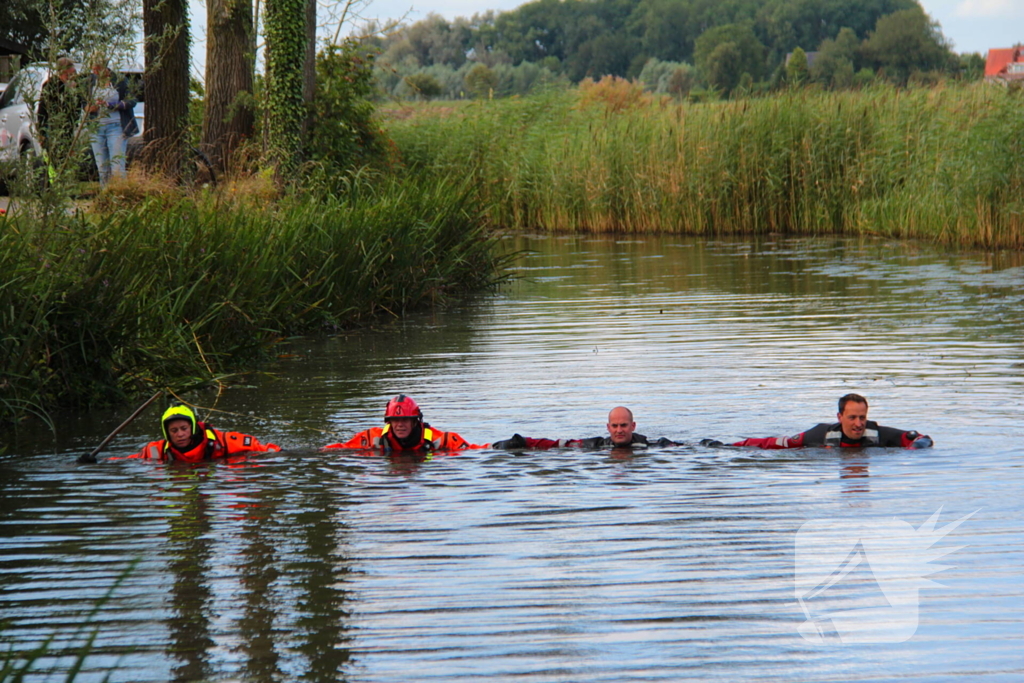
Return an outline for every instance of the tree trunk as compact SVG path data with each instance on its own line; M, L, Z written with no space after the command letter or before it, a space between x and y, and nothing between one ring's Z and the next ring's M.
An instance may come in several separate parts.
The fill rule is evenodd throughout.
M276 164L278 179L291 178L301 162L302 132L306 114L303 96L303 77L307 43L306 30L307 0L267 0L265 6L266 61L267 83L267 138L271 163Z
M176 178L180 177L187 138L189 91L189 32L187 0L143 0L143 22L145 38L145 61L144 90L146 109L144 138L146 145L145 162L150 171Z
M234 150L242 140L251 137L254 124L253 101L253 54L252 50L253 20L251 0L207 0L208 24L206 79L206 94L203 123L203 148L210 158L218 172L223 172Z
M303 66L303 100L306 107L303 125L303 137L302 142L304 146L308 140L313 121L313 101L315 93L316 79L316 40L317 18L316 14L317 0L306 0L306 45L305 58Z

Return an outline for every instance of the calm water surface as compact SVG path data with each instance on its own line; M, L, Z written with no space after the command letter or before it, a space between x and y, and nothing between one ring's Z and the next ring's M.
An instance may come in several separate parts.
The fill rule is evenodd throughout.
M947 254L927 246L885 241L817 240L731 241L540 238L520 240L523 279L466 307L412 317L378 330L292 345L291 354L245 387L193 396L217 426L247 431L288 447L288 452L200 466L169 466L122 459L154 436L156 409L131 426L98 465L75 465L128 411L61 415L58 435L20 433L0 463L0 646L17 658L52 637L29 680L63 680L88 637L96 636L76 680L153 681L363 681L460 680L577 681L784 680L799 681L1024 680L1024 420L1024 268L1020 254ZM513 435L584 437L603 433L607 409L619 403L634 408L640 433L687 442L684 446L633 455L571 451L515 454L485 450L422 462L316 454L316 448L379 422L387 398L401 391L416 397L432 423L480 444ZM879 423L932 434L933 451L741 451L700 447L699 439L793 434L835 416L835 398L852 390L867 395ZM937 582L894 601L883 585L892 559L922 566L944 550ZM800 542L838 569L851 552L864 560L819 596L797 588L809 556L795 552ZM828 616L838 611L877 616L868 639L904 628L906 639L854 644ZM797 632L809 614L824 625L824 644L807 641ZM927 542L927 520L941 508L935 528L975 515ZM831 545L807 546L807 524L828 530ZM879 532L895 528L903 535L879 546Z

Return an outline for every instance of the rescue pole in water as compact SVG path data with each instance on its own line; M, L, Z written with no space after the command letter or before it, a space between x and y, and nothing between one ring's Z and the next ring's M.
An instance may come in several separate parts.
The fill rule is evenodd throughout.
M165 392L159 390L136 410L121 424L100 443L92 452L80 455L76 462L80 463L97 463L96 455L105 448L108 443L150 405Z

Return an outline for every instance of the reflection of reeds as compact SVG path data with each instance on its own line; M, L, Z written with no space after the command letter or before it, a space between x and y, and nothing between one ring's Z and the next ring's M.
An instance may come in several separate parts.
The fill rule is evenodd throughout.
M605 106L599 97L582 100L572 93L550 93L532 98L478 102L445 117L419 116L393 122L391 132L408 162L415 167L473 177L494 221L504 227L576 231L675 232L695 234L781 232L799 234L863 233L927 238L967 245L1024 247L1024 102L998 88L977 85L900 91L885 87L858 92L796 91L766 98L700 105L678 104L652 99L627 107Z
M38 664L46 660L55 660L66 655L73 657L70 666L63 672L65 681L73 681L81 671L86 659L92 652L100 630L99 625L93 626L93 620L111 598L117 589L135 569L140 559L135 559L129 565L117 578L112 586L96 602L83 621L65 640L70 644L78 643L86 632L83 642L68 653L58 652L53 649L53 643L61 634L54 631L40 644L29 650L17 652L11 647L5 652L0 654L0 683L21 683L27 676L38 677L41 672ZM47 673L46 678L58 671L56 661ZM109 680L109 672L104 680Z
M100 402L155 384L165 386L236 370L260 357L283 334L331 330L480 287L496 280L498 264L480 218L470 207L465 190L437 181L364 187L345 200L284 199L270 209L243 204L226 209L209 202L151 203L96 218L69 216L55 229L44 229L25 211L0 222L0 393L0 420L56 406Z

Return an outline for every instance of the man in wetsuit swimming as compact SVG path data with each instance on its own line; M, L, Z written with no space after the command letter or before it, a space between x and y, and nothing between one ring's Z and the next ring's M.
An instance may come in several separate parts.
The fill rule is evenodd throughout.
M642 435L635 432L636 424L631 411L627 407L617 406L610 411L607 424L608 436L600 436L583 439L574 439L568 440L524 437L516 433L511 439L494 442L490 447L498 449L546 449L556 447L575 447L591 450L614 448L646 448L650 446L664 447L678 445L676 442L663 438L653 441Z
M898 447L914 449L928 448L933 445L932 438L914 431L881 426L874 422L867 420L868 402L864 396L850 393L840 398L838 404L837 423L829 424L823 423L791 437L748 438L728 445L746 447L756 447L766 449L785 449L805 447ZM701 441L701 445L710 446L726 445L719 441L706 439Z

